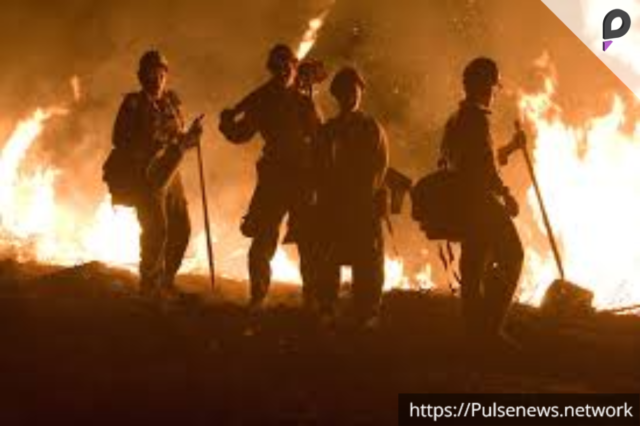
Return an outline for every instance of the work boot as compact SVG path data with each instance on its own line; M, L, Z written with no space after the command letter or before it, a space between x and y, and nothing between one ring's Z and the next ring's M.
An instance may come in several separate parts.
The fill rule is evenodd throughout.
M155 299L159 297L159 286L154 281L145 279L141 279L139 283L139 295L143 298Z
M163 278L161 285L158 288L158 297L166 302L173 302L180 303L187 302L189 298L189 294L186 293L179 289L175 283L175 278Z
M163 286L158 290L159 296L163 301L172 302L182 302L186 300L186 294L178 289L174 284L169 286Z

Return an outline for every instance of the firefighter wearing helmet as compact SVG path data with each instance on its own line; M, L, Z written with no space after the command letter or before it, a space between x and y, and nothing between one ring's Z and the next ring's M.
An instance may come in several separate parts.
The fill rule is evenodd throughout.
M345 67L338 71L331 82L330 91L338 104L339 112L324 125L321 131L318 144L319 159L318 164L319 171L317 195L319 230L317 239L322 246L319 271L319 300L324 314L332 316L340 283L340 270L342 266L351 266L353 274L353 317L358 325L375 324L384 282L384 244L382 228L383 217L387 214L388 197L385 185L385 177L388 166L388 145L384 130L378 121L360 108L366 82L355 68Z
M252 240L248 256L248 266L250 278L250 310L259 309L268 292L271 280L270 262L274 256L280 240L280 225L288 214L290 241L296 242L300 256L300 265L303 282L303 293L307 295L311 280L310 264L305 240L302 236L302 223L310 202L311 194L310 188L312 157L312 143L320 125L320 118L311 97L303 94L296 84L298 60L290 47L283 44L277 44L270 49L266 65L271 78L252 92L232 108L224 110L220 115L219 129L229 141L235 144L247 143L258 133L264 141L262 155L257 165L257 181L249 207L241 226L242 233Z
M481 57L473 60L465 67L462 78L465 96L458 109L447 122L443 139L441 165L455 171L459 177L465 206L465 223L461 246L460 268L463 315L470 338L485 345L489 343L506 344L512 348L513 342L503 333L503 324L520 277L523 260L523 248L512 218L518 215L518 204L501 178L496 165L490 121L492 103L500 86L500 74L496 62L489 58Z
M190 237L190 223L186 200L178 168L183 153L198 144L202 133L202 128L198 120L186 131L178 95L166 88L169 66L166 59L158 50L150 50L141 56L137 73L142 90L127 94L121 104L114 125L112 137L114 148L104 168L105 180L109 186L114 204L121 204L135 208L141 229L140 242L141 255L139 267L141 292L146 295L171 297L177 294L174 281L183 259ZM171 165L168 170L162 170L167 164Z

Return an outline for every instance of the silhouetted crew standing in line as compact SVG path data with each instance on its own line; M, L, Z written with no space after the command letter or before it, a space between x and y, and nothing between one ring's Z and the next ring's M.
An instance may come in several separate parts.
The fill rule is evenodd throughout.
M499 71L495 62L487 58L477 58L467 65L463 74L463 84L466 97L460 104L458 111L448 120L442 145L442 164L456 172L460 176L465 202L466 231L462 241L460 265L463 314L470 337L500 341L506 337L502 333L502 326L520 277L523 260L523 249L515 226L511 218L518 215L518 205L499 175L495 162L492 136L490 128L490 109L499 85Z
M249 272L251 283L251 308L260 307L267 294L271 279L270 263L278 246L280 235L279 230L284 217L289 214L289 234L298 245L301 272L306 294L310 282L309 261L305 248L305 239L300 237L301 223L310 203L311 146L320 125L320 120L311 97L303 95L295 84L297 59L290 47L278 43L271 50L266 64L272 78L246 97L235 107L221 112L219 129L230 142L238 144L250 141L259 132L265 142L262 156L257 165L257 182L248 210L241 227L243 234L252 239L249 255Z
M178 168L183 152L199 143L202 128L198 119L185 133L180 101L175 93L166 89L168 70L168 63L160 52L153 50L142 55L139 63L138 76L143 90L127 94L120 107L113 129L113 139L114 151L121 152L121 170L105 167L106 177L110 174L125 174L131 187L130 205L135 207L141 229L140 287L143 294L166 296L175 295L174 279L181 265L190 237L190 220Z
M338 72L332 81L330 89L339 106L339 113L322 127L317 146L318 185L317 189L318 225L319 243L323 246L319 282L321 306L327 314L331 314L340 284L340 269L342 265L352 266L353 304L356 320L362 324L376 318L384 281L384 245L382 223L387 208L388 198L384 183L388 162L388 148L385 132L377 120L362 111L360 107L365 82L355 68L345 67Z

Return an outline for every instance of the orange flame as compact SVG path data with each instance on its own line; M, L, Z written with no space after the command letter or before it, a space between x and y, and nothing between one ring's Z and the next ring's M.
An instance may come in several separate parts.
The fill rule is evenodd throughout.
M55 172L48 169L37 168L28 175L22 175L21 166L33 142L42 132L46 121L57 115L63 115L68 112L61 108L43 109L36 110L30 118L20 122L5 145L0 155L0 221L3 243L9 243L12 238L27 239L33 236L41 236L52 228L54 217L42 213L49 211L54 204L53 182L55 178Z
M630 134L621 130L625 117L625 105L619 97L615 98L610 112L602 117L595 117L579 126L568 126L562 119L562 110L554 101L556 81L549 76L541 93L521 95L520 109L526 119L534 127L536 136L533 154L537 173L556 237L560 244L568 280L594 291L596 308L605 308L640 303L640 288L636 281L640 273L640 221L640 176L637 172L640 161L640 123L635 123L635 131ZM522 300L538 304L557 272L548 245L534 240L530 232L524 232L527 264L524 278ZM539 208L532 189L529 189L528 198L538 229L545 235Z
M130 211L111 209L108 197L100 204L93 219L88 222L56 200L55 179L62 172L40 165L28 171L27 154L43 130L45 123L51 118L68 114L66 108L37 109L32 116L19 123L0 153L0 209L2 213L0 225L0 247L16 252L19 258L66 265L91 260L132 267L137 257L137 247L138 223Z
M30 169L26 154L33 148L47 121L54 117L69 114L65 108L37 109L32 116L20 122L0 152L0 249L4 251L11 250L21 260L33 260L49 264L70 265L91 261L97 261L135 271L139 258L139 241L140 229L134 210L112 206L108 195L98 204L93 215L83 217L56 198L55 179L62 171L40 165ZM387 280L384 288L431 288L430 271L425 269L418 277L410 279L404 275L404 265L401 259L386 259ZM301 283L298 264L280 247L271 263L274 281L286 283ZM191 249L184 263L183 272L202 274L208 273L205 235L202 231L193 238ZM224 276L236 279L248 279L245 267L219 271ZM246 247L229 250L229 257L246 257Z
M594 291L598 309L640 303L640 287L634 282L640 274L640 251L636 248L640 237L640 175L636 172L640 159L640 123L635 123L633 132L624 132L622 126L625 122L625 103L619 98L615 98L610 113L593 118L579 126L570 126L563 121L561 108L554 101L556 86L554 78L547 78L541 93L521 94L520 111L536 132L534 155L536 170L561 249L569 279ZM11 250L18 258L65 265L96 260L133 270L137 264L139 227L134 212L128 209L113 209L106 195L91 216L81 217L74 209L57 199L55 180L63 171L26 160L48 121L69 114L64 107L37 109L30 117L19 122L0 151L0 250ZM545 235L537 204L530 189L528 197L534 223L519 223L527 250L521 297L524 302L538 304L546 289L556 276L556 269L547 243L532 231ZM387 258L385 288L433 288L430 265L414 276L406 273L402 258ZM280 248L272 263L275 281L297 283L301 282L297 263ZM201 231L195 238L183 271L207 273L204 236ZM244 267L220 271L222 275L246 280L246 271ZM246 247L235 247L222 254L228 257L246 257Z
M316 17L310 20L308 24L308 27L302 38L302 39L298 46L296 56L299 60L304 59L311 50L315 44L317 40L318 34L325 22L325 20L330 11L330 8L327 8Z

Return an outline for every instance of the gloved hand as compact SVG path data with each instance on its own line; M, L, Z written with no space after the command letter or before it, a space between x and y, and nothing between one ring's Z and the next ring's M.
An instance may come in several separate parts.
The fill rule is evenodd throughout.
M189 129L183 138L181 145L182 151L186 151L199 145L202 134L204 129L203 128L202 121L205 115L199 115L192 123Z
M229 128L233 128L237 118L238 114L236 110L231 108L226 108L220 113L219 118L219 129L223 134L227 133Z
M230 122L234 122L236 114L234 109L228 108L226 108L220 113L219 118L220 124L223 125Z
M517 201L513 196L511 193L508 192L503 195L504 204L507 212L513 219L519 215L519 205Z
M235 125L236 119L237 114L235 109L227 108L220 113L219 118L219 124L218 128L220 132L228 138L229 138L229 135L233 133L233 129Z

